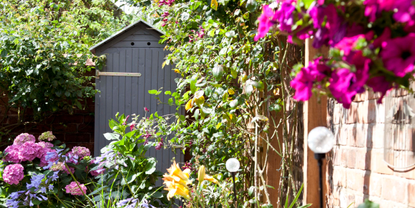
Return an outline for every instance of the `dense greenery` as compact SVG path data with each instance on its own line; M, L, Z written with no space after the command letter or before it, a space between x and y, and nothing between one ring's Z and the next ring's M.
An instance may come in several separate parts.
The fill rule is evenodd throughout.
M45 112L53 112L64 109L72 112L74 107L82 108L81 102L83 98L92 97L96 91L90 82L92 77L84 74L92 69L84 64L91 57L88 48L99 41L107 37L122 27L128 24L124 16L118 8L109 1L103 0L96 1L86 0L67 0L63 1L53 0L31 0L27 1L13 0L2 0L0 4L0 44L1 60L0 77L1 81L0 86L7 94L11 108L21 106L25 109L31 107L38 117Z
M284 178L282 184L290 181L292 197L297 192L300 184L291 183L290 171L283 171L290 166L291 157L290 148L281 143L280 147L270 146L270 140L277 140L277 126L284 126L288 121L285 110L275 121L270 115L282 110L285 101L290 102L288 89L281 80L282 75L288 80L287 71L283 70L286 65L285 56L279 54L288 46L284 39L268 39L254 42L257 26L256 20L261 12L261 5L270 2L260 1L221 1L171 0L154 2L138 0L130 1L132 4L140 6L150 22L157 25L166 32L163 41L171 52L163 65L175 65L174 71L181 74L181 78L177 80L177 92L163 92L172 96L168 103L187 108L186 118L181 115L181 122L173 127L178 133L170 142L182 145L192 153L191 163L196 167L204 165L209 171L222 174L229 179L230 175L225 168L225 161L232 157L238 158L242 167L237 177L238 191L238 201L248 204L257 203L267 206L272 206L268 190L272 188L265 182L268 152L275 151L285 158L280 172L271 171L267 174L281 174ZM287 139L290 133L295 132L296 121L291 120L292 127L285 128ZM286 193L280 200L285 201ZM278 99L285 95L288 99ZM264 199L258 200L261 193ZM291 105L285 109L293 109ZM260 145L264 151L260 153ZM282 149L287 150L283 154Z

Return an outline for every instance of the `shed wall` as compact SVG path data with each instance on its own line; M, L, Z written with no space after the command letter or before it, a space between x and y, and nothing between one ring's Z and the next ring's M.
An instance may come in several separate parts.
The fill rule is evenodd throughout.
M141 73L141 77L107 76L101 76L96 81L96 86L101 92L96 95L95 121L95 155L100 154L99 150L110 142L104 138L103 134L111 131L108 124L109 119L114 118L117 111L121 114L130 115L134 113L143 117L157 111L159 115L171 114L176 112L176 107L158 103L154 96L149 94L148 90L163 88L164 92L165 90L175 91L176 85L174 79L179 76L172 71L172 66L167 66L162 68L163 61L168 52L163 50L163 45L158 44L159 37L154 36L155 31L147 31L140 27L136 27L132 31L128 31L122 40L118 39L114 42L109 42L110 48L106 44L97 49L98 55L102 54L106 54L107 62L102 72L126 72ZM180 153L174 154L170 149L158 150L151 148L147 153L148 156L154 157L158 160L157 169L164 172L171 164L173 156L177 162L183 161L183 155ZM167 103L168 97L164 93L160 94L160 101ZM145 115L144 107L148 108L151 111Z

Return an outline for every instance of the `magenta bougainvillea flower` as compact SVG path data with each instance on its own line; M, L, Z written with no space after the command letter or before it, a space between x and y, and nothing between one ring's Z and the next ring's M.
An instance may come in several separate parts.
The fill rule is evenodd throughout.
M30 141L31 142L35 142L36 140L36 138L32 135L27 133L23 133L19 135L15 138L15 139L13 144L17 145L21 145L25 143Z
M309 11L310 16L313 21L313 26L318 30L315 32L314 39L313 44L312 44L314 48L319 48L324 45L335 45L345 37L347 30L347 25L339 15L338 15L336 7L332 4L328 5L329 6L314 5ZM325 24L323 27L323 22Z
M384 42L384 46L382 50L381 54L385 67L389 70L395 73L396 76L400 77L404 77L407 73L412 72L414 68L415 58L415 34L411 33L404 37L398 37Z
M383 47L385 47L387 43L387 42L391 37L391 32L390 28L385 28L383 32L378 38L374 40L372 44L374 48Z
M259 40L261 38L265 37L269 30L275 23L275 22L273 19L275 13L272 10L268 5L264 5L263 8L263 12L259 18L258 19L259 21L258 32L256 36L254 38L255 41Z
M296 90L295 94L293 98L300 101L305 101L309 99L312 95L312 91L313 83L317 81L322 81L330 72L330 68L324 64L320 63L320 62L322 58L320 57L311 62L309 66L307 67L302 68L300 72L297 75L290 83L291 87L292 87Z
M356 48L356 42L361 38L365 38L365 36L361 34L362 35L358 35L350 37L345 37L338 43L334 46L336 48L343 52L343 53L346 57L352 51L355 46Z
M393 6L396 11L393 15L394 19L399 22L403 22L404 23L410 21L412 16L415 14L415 8L412 4L412 1L410 0L394 0L394 4Z
M84 184L82 184L78 182L72 181L70 184L65 187L66 191L66 193L73 195L82 195L86 194L87 189Z
M376 76L378 77L374 77L368 80L366 84L370 87L371 87L374 92L378 92L381 93L381 97L379 98L377 102L380 103L382 102L383 97L387 95L393 87L391 83L386 80L384 76Z
M278 26L281 31L290 32L291 32L291 28L294 23L293 12L295 10L295 6L290 2L283 2L280 7L275 13L274 18L273 16L273 21L277 21L279 24Z
M20 181L24 178L24 171L23 173L24 167L20 164L12 164L7 166L6 166L3 172L3 180L7 183L11 185L14 184L14 185L18 185Z
M354 73L350 72L350 70L345 68L343 68L335 71L332 75L329 88L334 98L340 103L342 103L344 108L349 108L354 96L356 95L356 90L352 87L352 84L356 82L356 77Z
M364 6L365 4L365 10L364 15L368 17L370 22L374 22L376 19L376 18L380 12L380 7L377 0L365 0L363 4Z

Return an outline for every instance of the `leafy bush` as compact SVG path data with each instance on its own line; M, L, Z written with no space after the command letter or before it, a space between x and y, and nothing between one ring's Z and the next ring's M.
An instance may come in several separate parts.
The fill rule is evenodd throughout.
M88 1L76 0L72 1L38 0L19 1L15 0L0 0L0 66L0 88L4 90L9 98L9 102L12 107L21 106L25 108L32 108L37 118L45 112L53 112L64 109L72 112L74 107L82 108L81 102L83 98L93 97L96 92L91 82L92 77L85 74L91 70L91 66L85 66L87 59L92 57L88 47L109 36L114 32L126 25L128 21L124 17L119 9L109 1ZM95 60L99 66L99 61Z

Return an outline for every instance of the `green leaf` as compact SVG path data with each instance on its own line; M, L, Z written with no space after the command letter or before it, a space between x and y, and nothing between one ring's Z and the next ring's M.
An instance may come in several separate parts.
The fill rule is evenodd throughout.
M156 170L156 163L157 163L155 158L150 158L149 157L148 162L145 167L144 170L145 170L145 174L149 175L155 172Z
M116 133L105 133L104 136L106 139L111 141L112 140L120 140L120 135Z
M158 91L156 90L149 90L148 93L151 94L157 94Z

